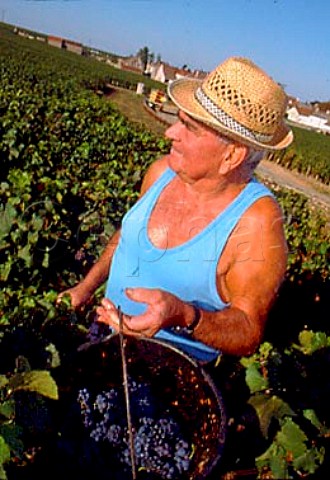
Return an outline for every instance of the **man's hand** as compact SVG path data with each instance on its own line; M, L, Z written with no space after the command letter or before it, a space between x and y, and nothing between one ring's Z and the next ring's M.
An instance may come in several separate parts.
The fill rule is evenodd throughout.
M130 335L152 337L161 329L167 327L175 325L184 326L190 323L191 318L194 314L192 307L173 295L158 289L135 288L126 290L126 294L131 300L144 303L147 305L145 313L141 315L133 316L123 315L123 333ZM119 331L119 318L117 308L107 299L103 299L100 307L96 310L99 316L98 321L108 324L116 330Z
M91 296L91 294L88 290L87 292L86 288L80 283L74 287L66 290L60 293L57 298L56 303L60 304L64 296L69 295L71 299L71 304L74 309L77 309L81 307L87 303Z

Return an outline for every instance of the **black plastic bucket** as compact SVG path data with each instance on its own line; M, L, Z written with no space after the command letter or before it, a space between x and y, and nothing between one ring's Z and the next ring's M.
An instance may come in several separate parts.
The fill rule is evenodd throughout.
M142 338L124 337L127 364L127 371L129 379L137 383L148 383L156 400L164 411L171 414L178 422L193 449L190 456L189 469L177 478L198 480L207 478L218 463L221 457L225 440L225 430L226 420L222 397L210 377L199 364L173 346L158 340ZM69 466L64 470L68 478L93 478L100 478L128 480L132 478L130 469L117 474L113 471L110 449L104 442L94 442L87 438L82 423L82 403L78 406L77 399L82 391L89 392L91 401L95 402L97 395L110 389L124 390L119 336L115 336L108 341L90 346L86 349L79 351L69 364L60 368L56 376L59 387L60 398L58 408L61 414L58 418L59 438L54 448L57 452L58 459ZM141 468L137 478L142 478L145 473ZM155 475L146 478L167 478Z

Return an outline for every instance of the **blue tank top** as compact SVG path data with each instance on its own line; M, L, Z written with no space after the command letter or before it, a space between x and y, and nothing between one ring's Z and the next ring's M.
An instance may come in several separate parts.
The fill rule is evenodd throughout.
M126 288L142 287L164 290L207 311L219 311L228 306L219 296L216 283L216 272L219 259L232 231L244 212L259 198L273 195L266 187L255 180L251 180L231 204L212 221L207 224L206 219L200 218L205 226L196 236L192 230L190 239L183 244L172 248L160 249L151 243L147 231L150 215L162 191L177 174L168 168L123 218L120 240L113 257L106 289L106 296L125 313L131 315L139 315L145 311L146 305L129 299L124 292ZM171 328L158 331L155 337L169 342L201 361L210 361L220 355L218 351L202 343L173 332Z

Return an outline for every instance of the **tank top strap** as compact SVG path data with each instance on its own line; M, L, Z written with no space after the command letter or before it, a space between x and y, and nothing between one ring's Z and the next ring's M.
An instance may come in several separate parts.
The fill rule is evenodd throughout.
M229 235L244 213L259 199L266 196L275 198L271 191L257 180L254 177L244 188L240 193L228 206L216 219L212 227L216 229L221 222L221 234L223 238L225 235L225 229Z
M135 215L136 210L139 210L139 216L143 219L145 224L149 221L149 216L155 205L162 191L171 181L176 175L174 171L169 168L167 168L160 176L151 186L146 192L130 209L125 215L123 220L124 222L131 217Z

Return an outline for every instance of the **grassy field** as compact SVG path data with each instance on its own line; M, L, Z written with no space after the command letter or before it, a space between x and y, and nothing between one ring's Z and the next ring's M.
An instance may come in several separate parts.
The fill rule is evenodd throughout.
M114 89L112 93L108 97L111 102L115 104L119 111L132 122L158 135L163 135L167 127L150 114L143 106L144 96L142 95L138 95L134 92L122 89Z

